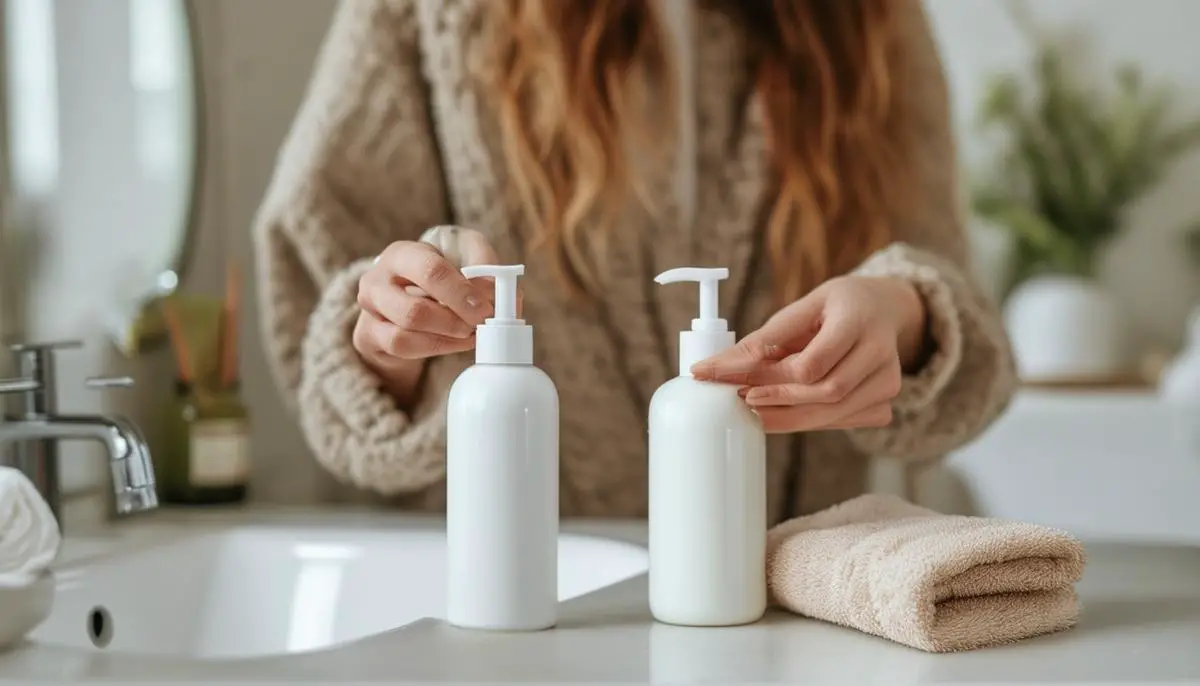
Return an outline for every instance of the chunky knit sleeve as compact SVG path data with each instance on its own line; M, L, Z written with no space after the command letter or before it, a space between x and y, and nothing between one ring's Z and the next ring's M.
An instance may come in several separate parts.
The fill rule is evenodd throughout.
M920 1L906 0L912 10L905 16L911 74L903 98L909 113L910 136L916 148L912 156L921 185L921 196L905 215L895 218L894 230L897 242L866 260L857 270L859 274L905 278L915 284L926 305L933 349L923 368L903 380L901 393L894 402L894 422L889 427L850 431L850 438L868 454L914 459L932 459L963 445L984 430L1008 404L1014 392L1016 376L1009 344L997 309L969 274L962 204L957 185L956 153L951 131L947 84Z
M277 160L276 169L254 227L263 338L272 373L299 421L316 458L339 479L384 493L412 492L439 481L444 473L444 394L434 391L461 361L454 357L438 361L427 373L427 392L410 414L400 411L351 346L351 332L358 313L356 303L358 279L385 246L396 239L416 239L425 228L446 222L448 212L438 150L431 129L426 87L421 73L412 0L351 0L340 4L322 48L309 89Z

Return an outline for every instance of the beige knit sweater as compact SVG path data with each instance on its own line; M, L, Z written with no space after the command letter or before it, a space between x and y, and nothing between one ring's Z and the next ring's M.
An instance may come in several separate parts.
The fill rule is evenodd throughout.
M505 170L492 109L481 98L471 78L472 64L487 54L481 41L479 0L351 0L340 5L308 93L285 145L255 228L265 342L275 375L320 463L343 481L390 496L407 508L436 509L444 504L445 403L448 386L472 360L470 353L431 362L422 398L410 414L400 411L350 345L358 278L387 243L416 237L430 226L452 222L488 232L504 262L526 264L524 316L535 326L535 362L556 381L561 401L561 505L564 516L643 516L647 508L646 420L649 397L676 372L677 335L695 313L695 289L657 287L650 278L660 270L685 265L727 266L732 274L721 290L723 315L744 335L771 315L770 278L755 235L770 191L761 111L748 93L742 38L722 16L696 8L694 70L705 86L695 90L695 221L685 228L680 207L668 207L666 224L625 226L613 252L612 290L598 313L571 308L562 301L549 264L525 251L503 197ZM897 243L864 261L860 273L910 278L927 301L935 351L924 368L906 379L894 403L895 421L887 428L772 437L769 442L770 519L823 508L862 492L868 456L931 460L973 438L999 414L1014 390L1010 351L996 311L967 275L945 83L919 1L901 0L911 7L906 16L916 68L912 136L919 140L922 201L912 215L893 217ZM672 178L659 181L668 197Z

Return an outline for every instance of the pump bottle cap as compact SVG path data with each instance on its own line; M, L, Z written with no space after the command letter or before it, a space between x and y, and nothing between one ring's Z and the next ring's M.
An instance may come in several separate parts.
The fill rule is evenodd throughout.
M688 268L672 269L658 275L654 280L660 284L693 281L699 283L699 317L692 320L691 330L680 332L679 367L679 376L691 376L690 369L694 364L733 346L736 342L735 333L729 330L727 322L719 317L718 300L719 281L729 278L728 268Z
M495 286L494 301L494 315L476 328L476 364L532 364L532 327L517 317L517 277L524 275L524 265L475 265L462 268L463 275L468 278L493 277Z

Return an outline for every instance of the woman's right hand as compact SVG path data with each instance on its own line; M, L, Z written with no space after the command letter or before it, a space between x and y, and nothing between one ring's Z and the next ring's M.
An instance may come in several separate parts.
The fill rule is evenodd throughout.
M416 393L426 358L470 350L475 346L475 328L493 313L493 288L490 279L469 280L462 275L459 267L477 264L495 264L498 259L494 249L482 233L468 229L455 229L458 254L447 256L427 242L401 241L389 245L360 280L358 298L360 312L353 334L353 345L362 358L380 377L402 407L409 407ZM462 264L455 264L454 257L460 257Z

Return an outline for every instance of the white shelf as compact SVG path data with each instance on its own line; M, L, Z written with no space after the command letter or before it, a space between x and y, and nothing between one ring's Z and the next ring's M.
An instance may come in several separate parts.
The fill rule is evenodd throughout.
M1200 542L1200 450L1190 450L1175 436L1183 419L1150 391L1086 392L1022 390L1004 415L980 439L948 458L949 472L958 480L978 513L1027 520L1062 527L1083 535L1120 539Z

